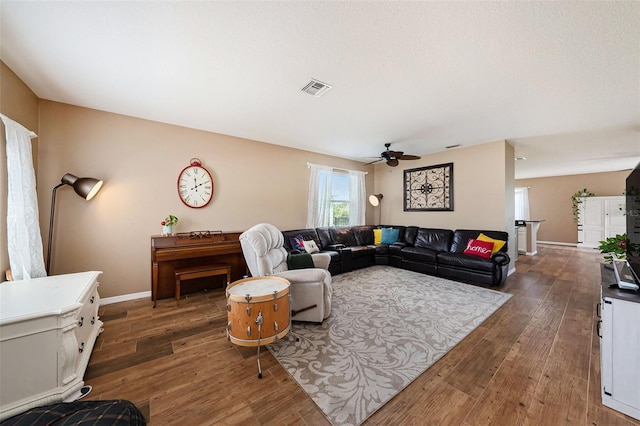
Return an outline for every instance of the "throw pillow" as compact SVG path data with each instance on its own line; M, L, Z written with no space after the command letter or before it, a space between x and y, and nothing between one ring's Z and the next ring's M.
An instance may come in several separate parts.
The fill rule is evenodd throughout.
M382 229L375 229L373 230L374 236L374 244L376 245L380 245L381 243L382 233Z
M477 240L488 242L492 242L494 245L492 250L492 254L498 252L506 243L506 241L494 239L485 235L485 234L481 233L478 237Z
M481 257L488 260L491 256L494 243L482 241L471 238L468 241L467 246L463 253L467 254Z
M290 239L290 243L293 250L297 250L303 252L305 251L304 242L302 235L298 235Z
M314 240L310 240L308 241L304 241L304 250L308 253L310 254L319 252L319 248Z
M399 234L399 229L388 228L384 228L382 229L381 238L381 244L392 244L396 242L397 242Z

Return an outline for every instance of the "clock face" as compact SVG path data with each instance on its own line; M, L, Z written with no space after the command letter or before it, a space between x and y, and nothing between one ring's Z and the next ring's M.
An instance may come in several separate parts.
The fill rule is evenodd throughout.
M178 177L177 187L180 198L185 205L192 208L200 208L204 207L211 201L214 188L213 181L209 172L201 166L193 164L182 170Z

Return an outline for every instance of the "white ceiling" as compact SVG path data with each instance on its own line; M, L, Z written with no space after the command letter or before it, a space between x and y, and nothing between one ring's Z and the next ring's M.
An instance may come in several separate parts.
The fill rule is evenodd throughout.
M393 149L419 155L441 151L451 144L471 145L507 139L526 160L516 162L516 178L523 178L630 169L640 162L640 2L400 2L394 1L352 2L126 2L0 1L0 57L40 98L369 162L391 141ZM312 77L335 87L318 99L299 90Z

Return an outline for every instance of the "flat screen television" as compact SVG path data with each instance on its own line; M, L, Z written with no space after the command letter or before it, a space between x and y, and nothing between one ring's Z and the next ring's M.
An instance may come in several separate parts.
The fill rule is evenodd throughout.
M626 252L627 256L627 262L633 274L637 284L640 285L640 162L632 171L627 178L625 191L626 197L626 220L627 248Z

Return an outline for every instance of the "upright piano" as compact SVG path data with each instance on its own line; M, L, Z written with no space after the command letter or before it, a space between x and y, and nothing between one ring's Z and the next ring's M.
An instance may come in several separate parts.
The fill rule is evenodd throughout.
M225 264L231 267L232 282L241 279L248 273L239 240L240 232L224 233L220 231L195 231L168 236L151 236L151 243L152 301L175 296L175 280L174 269L212 264ZM211 277L190 281L189 286L190 291L198 291L207 288L211 288Z

